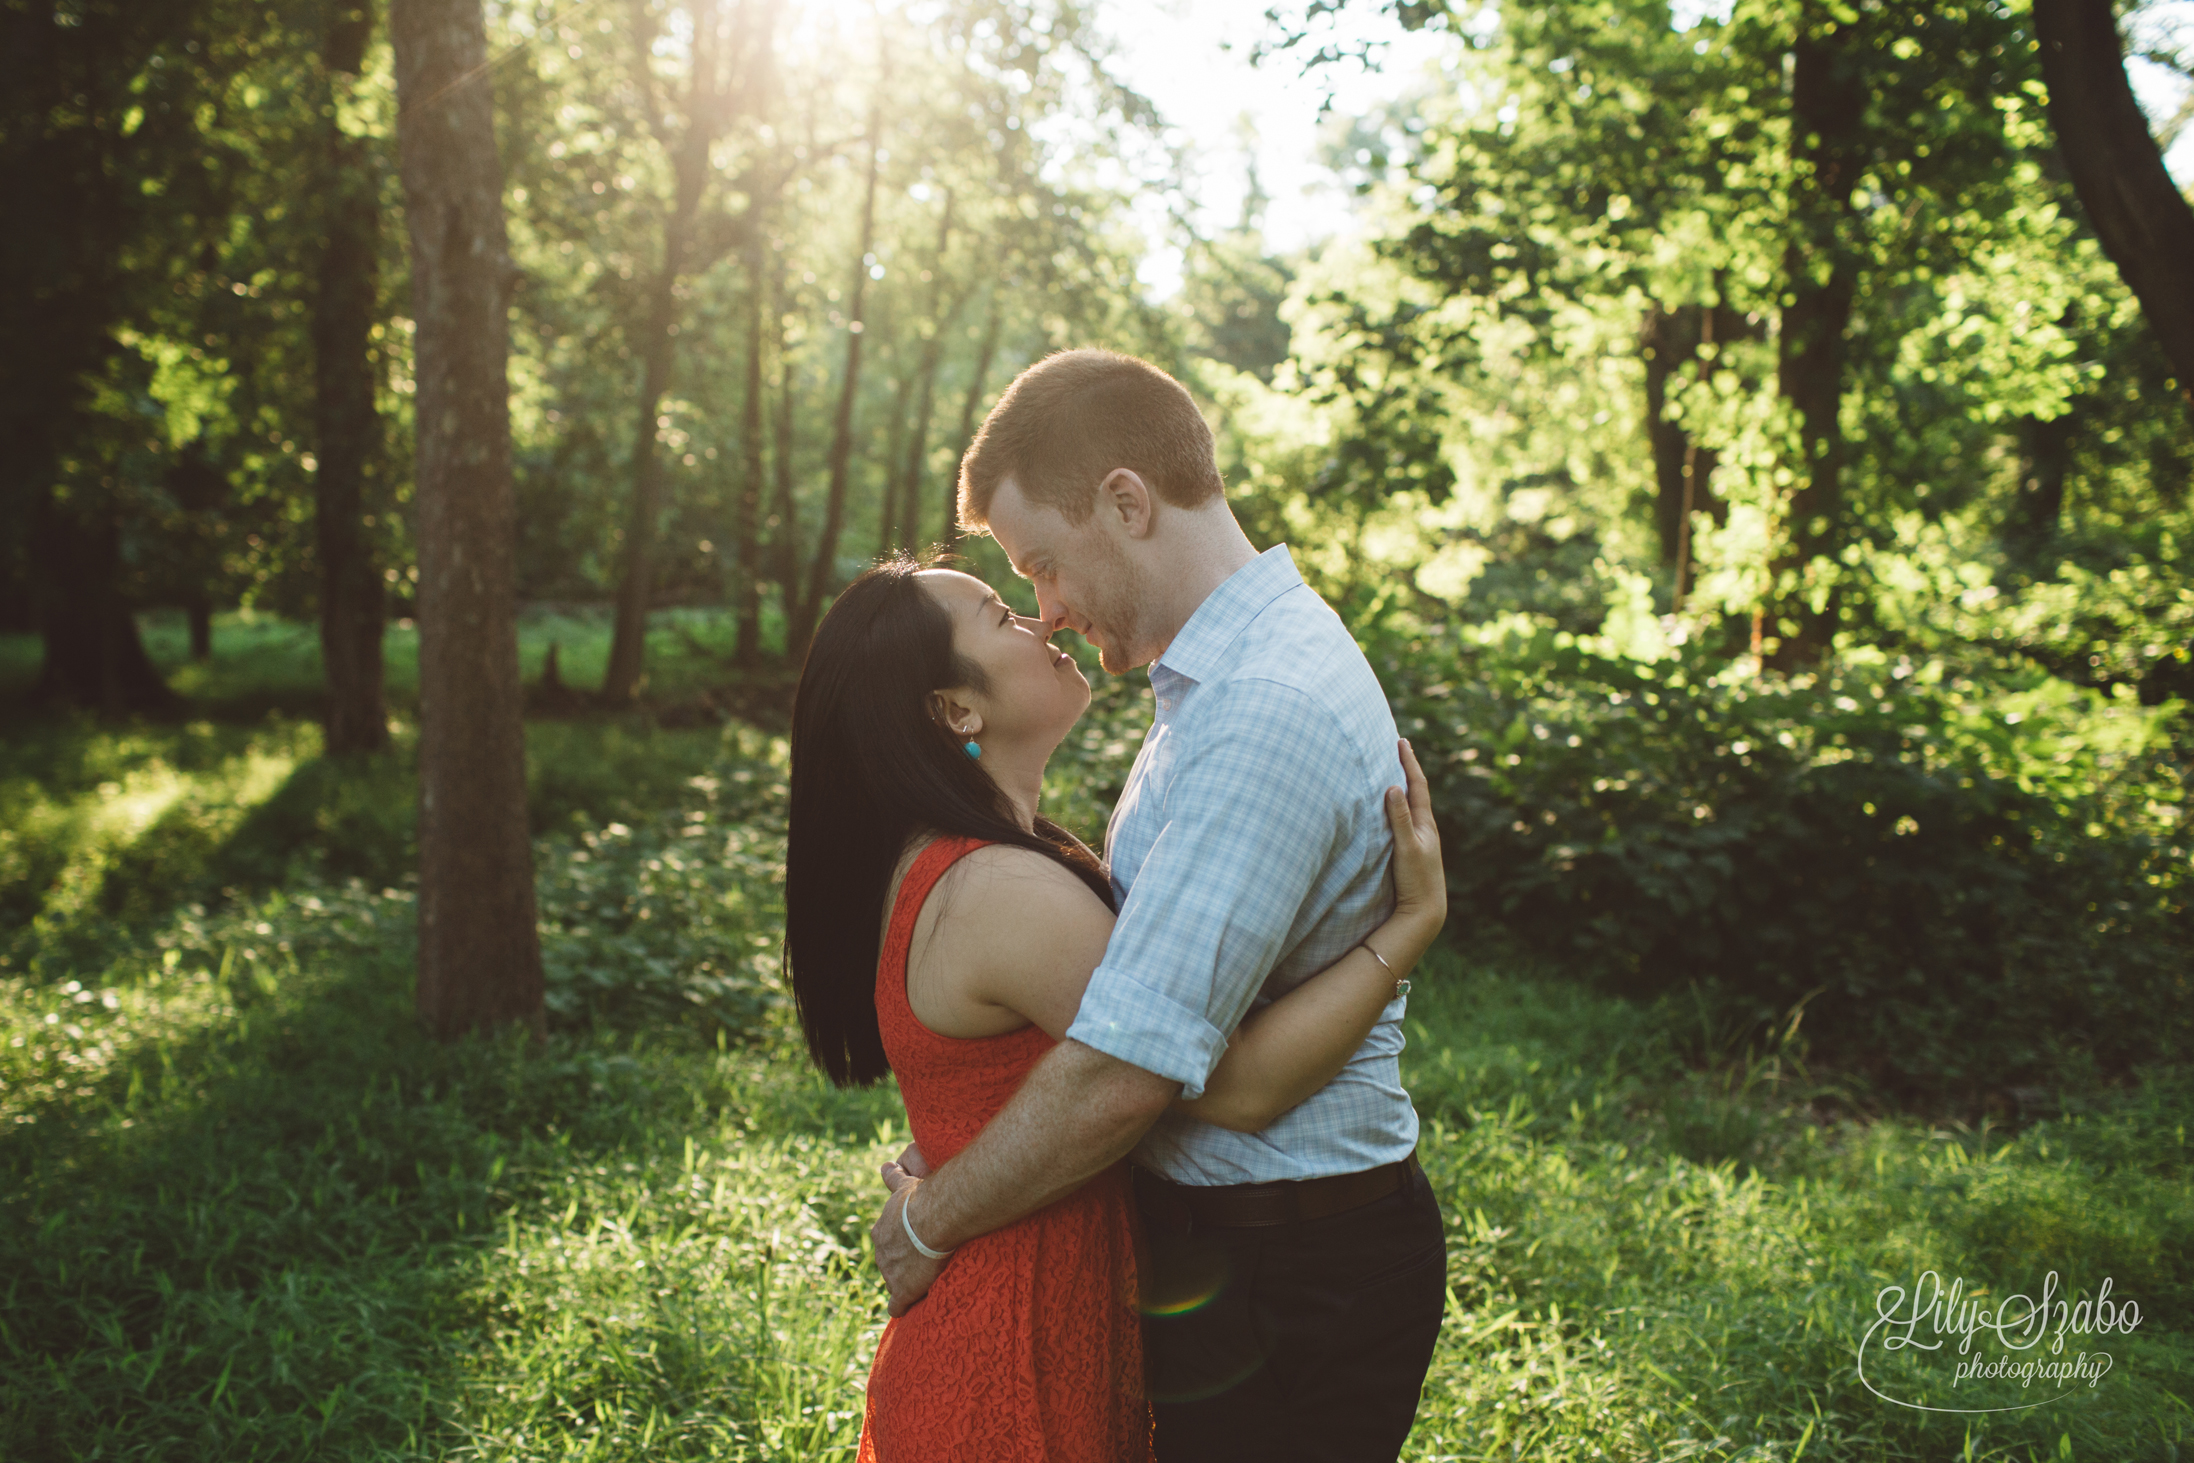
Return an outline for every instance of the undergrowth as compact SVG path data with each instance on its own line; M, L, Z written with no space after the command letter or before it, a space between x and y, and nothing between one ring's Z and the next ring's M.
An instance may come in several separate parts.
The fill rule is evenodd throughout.
M635 720L535 723L529 772L553 1021L547 1041L428 1042L412 1022L409 734L384 759L324 760L312 727L283 717L154 728L27 724L0 759L0 901L9 901L0 1009L0 1458L849 1458L883 1303L866 1251L878 1163L906 1139L892 1088L837 1092L807 1069L778 976L783 742L753 730L670 731ZM2194 1075L2170 1062L2131 1067L2114 1082L2043 1084L1978 1122L1904 1112L1813 1038L1810 1007L1784 1008L1768 1030L1706 991L1613 996L1465 924L1416 976L1403 1071L1425 1125L1419 1147L1449 1222L1450 1308L1406 1457L1415 1460L2179 1460L2189 1448L2194 1299ZM2139 1326L2073 1346L2111 1354L2108 1375L2045 1401L2036 1388L1955 1378L1955 1350L1860 1353L1881 1296L1933 1272L1998 1300L2016 1291L2136 1302ZM1100 678L1096 707L1055 761L1046 809L1095 840L1135 747L1142 693ZM1904 1404L2025 1410L1933 1414Z

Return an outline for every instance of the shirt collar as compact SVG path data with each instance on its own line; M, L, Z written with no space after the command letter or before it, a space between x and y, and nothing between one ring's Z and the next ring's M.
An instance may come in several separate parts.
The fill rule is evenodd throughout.
M1303 583L1287 545L1278 543L1237 570L1206 597L1151 668L1154 677L1166 671L1193 681L1205 681L1223 666L1226 652L1252 620L1278 596Z

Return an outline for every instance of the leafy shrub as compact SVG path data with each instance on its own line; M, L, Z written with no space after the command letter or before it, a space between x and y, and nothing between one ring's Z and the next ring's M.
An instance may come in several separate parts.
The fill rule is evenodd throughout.
M143 951L219 980L238 1002L358 918L403 919L408 928L373 935L385 947L408 950L416 840L416 741L406 728L383 755L341 759L319 757L317 727L276 718L254 727L190 726L110 730L77 719L25 725L0 770L0 972L51 981L141 959ZM783 746L750 731L675 731L613 721L529 726L529 805L535 828L553 830L535 844L548 1011L555 1026L691 1017L704 1027L756 1032L775 1008L781 916Z
M2009 673L1990 691L1905 661L1850 664L1823 678L1750 678L1688 647L1653 663L1620 658L1572 637L1512 621L1480 630L1439 630L1382 651L1400 725L1424 753L1444 834L1456 919L1625 993L1643 995L1707 984L1755 1023L1781 1019L1802 1002L1805 1031L1838 1058L1910 1093L2035 1082L2089 1061L2110 1072L2177 1050L2192 1030L2194 947L2183 787L2165 740L2179 707L2141 708L2128 690L2112 698L2031 672Z
M666 812L540 841L536 851L548 1009L553 1024L690 1015L706 1025L752 1032L782 1000L780 975L785 744L750 733L731 744L719 768L688 779L683 799Z

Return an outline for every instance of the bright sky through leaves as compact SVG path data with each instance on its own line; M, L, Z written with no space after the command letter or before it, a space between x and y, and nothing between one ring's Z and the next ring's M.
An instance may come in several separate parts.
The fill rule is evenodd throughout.
M1268 201L1262 219L1267 246L1278 253L1290 253L1338 231L1350 216L1351 194L1327 162L1331 133L1342 118L1365 114L1411 90L1453 45L1444 35L1408 32L1369 4L1350 8L1336 21L1339 37L1384 42L1379 71L1342 63L1305 76L1294 52L1251 63L1253 51L1276 34L1265 18L1267 0L1112 0L1099 11L1100 23L1119 43L1112 74L1153 101L1170 127L1169 141L1189 152L1190 217L1202 231L1224 230L1239 219L1252 165ZM2185 51L2194 29L2194 0L2154 0L2137 11L2130 24L2135 47ZM1137 207L1138 220L1158 245L1141 274L1154 296L1170 295L1181 282L1181 254L1167 239L1169 200L1154 190ZM2153 125L2165 130L2187 104L2190 90L2185 78L2137 57L2128 69ZM1678 28L1728 13L1728 0L1678 0L1671 10ZM2166 158L2182 185L2194 174L2194 127L2181 127ZM1320 109L1329 91L1336 116L1321 118Z
M1293 52L1250 63L1257 44L1276 34L1265 20L1266 0L1115 0L1100 12L1101 22L1120 44L1113 74L1151 99L1172 129L1168 139L1189 151L1193 222L1203 231L1224 230L1239 219L1252 165L1269 200L1262 219L1268 247L1290 253L1335 232L1348 215L1350 195L1325 161L1321 104L1330 89L1337 116L1361 115L1402 94L1452 43L1441 35L1407 32L1368 6L1342 17L1343 35L1387 41L1381 70L1368 72L1350 63L1328 67L1307 76ZM1155 295L1169 294L1180 284L1179 251L1165 243L1144 266L1142 277ZM1153 194L1137 210L1145 229L1162 241L1166 232L1167 202Z

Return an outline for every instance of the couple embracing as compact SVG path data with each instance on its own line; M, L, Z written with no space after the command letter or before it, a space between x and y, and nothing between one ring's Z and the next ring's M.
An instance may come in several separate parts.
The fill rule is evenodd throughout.
M1050 356L1020 375L991 412L960 470L961 522L992 534L1036 591L1041 619L1018 616L977 578L900 559L871 568L840 596L816 634L796 693L786 929L792 983L812 1056L839 1083L897 1075L916 1142L884 1171L891 1193L873 1232L892 1307L869 1380L862 1460L951 1463L1393 1459L1407 1436L1444 1308L1443 1221L1414 1151L1418 1122L1398 1075L1406 976L1445 920L1445 892L1424 780L1356 643L1279 546L1258 554L1227 508L1208 426L1179 382L1135 358L1087 349ZM1082 671L1047 639L1062 626L1083 634L1112 674L1148 664L1156 711L1108 829L1104 860L1037 811L1045 763L1090 701Z

